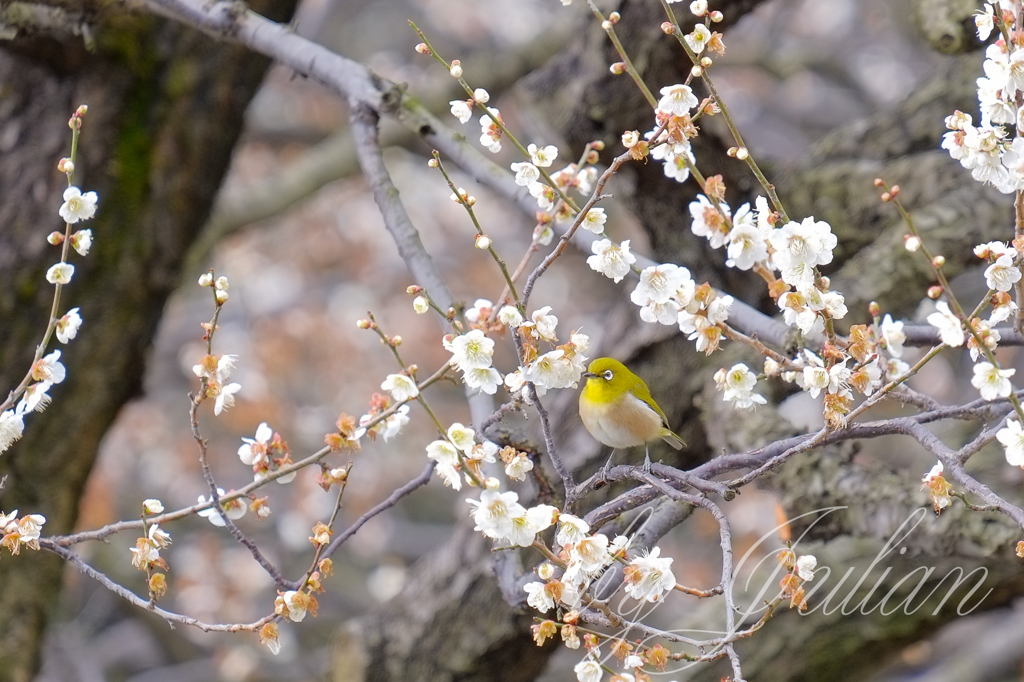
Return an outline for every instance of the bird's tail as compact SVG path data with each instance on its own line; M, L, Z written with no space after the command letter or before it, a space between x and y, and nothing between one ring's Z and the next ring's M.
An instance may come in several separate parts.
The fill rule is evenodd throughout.
M664 427L660 435L664 441L677 450L681 450L686 444L679 436L667 428Z

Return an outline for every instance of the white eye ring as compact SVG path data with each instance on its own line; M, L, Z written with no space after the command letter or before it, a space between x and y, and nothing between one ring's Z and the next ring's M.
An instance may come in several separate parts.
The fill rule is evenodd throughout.
M612 380L613 376L613 372L610 370L606 370L602 375L604 379L609 381Z

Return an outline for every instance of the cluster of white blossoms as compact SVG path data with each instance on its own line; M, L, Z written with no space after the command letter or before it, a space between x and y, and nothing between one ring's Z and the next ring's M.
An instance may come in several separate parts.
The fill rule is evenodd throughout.
M32 382L25 390L15 408L0 413L0 452L6 451L24 432L24 416L33 411L42 412L51 402L49 391L52 386L63 382L66 376L66 369L60 361L61 351L56 350L35 362L30 369L29 376ZM69 312L65 317L77 317L77 308ZM73 338L77 330L76 326L68 338Z
M503 377L492 365L494 343L481 329L474 329L464 334L444 338L444 346L453 356L451 364L463 373L463 380L466 385L491 395L495 394L498 386L502 384Z
M586 369L586 355L590 342L589 337L579 332L572 332L568 342L535 357L525 365L506 375L504 379L505 385L511 394L521 393L528 399L523 391L527 382L533 383L539 397L549 390L564 388L576 388L582 374ZM522 321L517 328L519 334L530 348L536 348L541 341L553 344L559 342L556 335L557 317L551 314L551 306L545 306L532 314L530 319Z
M167 564L160 556L159 551L172 543L170 534L160 529L158 524L151 524L147 536L137 539L136 546L130 549L132 556L132 564L141 571L148 571L155 567L167 568Z
M970 115L957 111L944 121L950 132L945 134L942 145L964 167L970 170L973 178L979 182L991 184L1005 194L1024 189L1024 139L1018 136L1011 139L1005 125L1018 129L1024 128L1024 108L1018 106L1019 97L1024 91L1024 50L1013 22L1020 9L1019 1L1001 0L995 5L1000 11L1007 10L1001 17L1008 22L1007 30L1013 37L1009 46L997 30L997 41L986 49L983 67L985 75L977 80L979 106L981 119L976 127ZM985 4L985 9L975 17L979 39L986 41L995 29L995 9L992 4Z
M237 360L237 355L225 354L220 356L210 355L204 356L199 363L192 368L195 375L206 382L206 390L205 397L215 399L214 415L219 415L223 411L233 406L235 401L235 395L242 387L237 383L227 383L228 380Z
M610 541L605 534L590 534L589 525L580 518L567 514L556 515L558 524L554 545L559 549L559 558L566 563L559 576L557 567L547 562L537 567L536 572L540 580L524 584L528 604L544 614L554 608L569 610L562 636L564 643L571 649L579 648L580 642L575 633L573 614L581 607L584 596L593 583L616 561L624 562L623 573L625 593L640 602L659 603L677 586L671 567L673 559L661 556L658 546L631 559L627 554L630 538L620 535ZM634 661L623 666L627 668L642 668L645 662L636 656Z
M473 508L471 514L476 524L474 529L495 540L505 541L514 546L527 547L533 544L537 534L549 528L558 517L558 510L553 506L541 504L530 508L523 507L518 501L518 495L514 491L500 492L498 479L490 478L485 481L485 488L481 492L479 500L466 499Z
M5 547L14 555L19 554L21 546L25 545L32 549L39 550L38 542L41 530L46 521L44 516L37 514L24 515L21 519L17 519L18 509L8 514L0 513L0 548Z
M738 409L752 409L759 405L767 404L766 398L759 394L753 392L757 382L757 376L745 363L739 363L728 369L719 369L714 376L718 390L723 391L723 401L732 402L734 407Z
M473 429L456 422L451 425L447 431L445 439L435 440L426 446L427 457L436 462L435 473L444 480L445 484L459 491L462 485L460 472L464 472L468 481L472 481L471 476L475 476L478 481L483 479L483 464L496 462L498 446L492 442L485 440L478 443Z

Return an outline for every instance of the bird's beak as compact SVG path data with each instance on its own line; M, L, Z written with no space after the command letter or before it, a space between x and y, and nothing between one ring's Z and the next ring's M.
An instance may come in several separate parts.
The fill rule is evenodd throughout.
M584 371L586 372L583 372L582 377L588 378L596 378L599 376L596 374L588 371Z

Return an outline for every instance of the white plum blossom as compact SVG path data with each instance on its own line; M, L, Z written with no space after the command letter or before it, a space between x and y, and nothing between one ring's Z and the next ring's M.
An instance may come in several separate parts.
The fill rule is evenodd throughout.
M552 306L545 306L533 312L531 316L530 328L532 335L539 339L551 342L557 341L556 330L558 320L556 316L550 314Z
M24 415L32 411L42 412L48 406L51 401L48 391L52 385L52 381L41 381L28 386L14 411L19 415Z
M555 507L548 505L538 505L512 517L511 529L505 537L513 546L527 547L533 544L537 534L545 530L551 526L558 511Z
M50 267L46 274L46 280L52 284L68 284L71 280L75 270L74 266L69 263L61 262Z
M426 450L428 458L438 463L435 470L438 475L445 480L446 484L456 490L461 490L461 480L458 474L457 467L459 463L459 452L452 444L444 440L436 440L427 445Z
M256 431L254 439L243 437L243 444L238 449L237 453L241 461L245 464L251 466L257 466L266 465L268 461L267 447L273 435L273 431L265 421L259 425Z
M903 321L893 321L890 315L886 314L882 321L880 331L885 347L891 356L895 358L902 358L903 350L903 344L906 340L906 336L903 330Z
M66 378L66 370L63 364L59 360L61 356L61 351L55 350L38 361L32 366L31 373L32 378L37 381L44 381L59 384Z
M381 389L389 392L396 402L403 402L419 396L419 391L417 385L414 379L404 374L389 374L381 385Z
M986 41L994 28L994 13L993 6L986 2L983 9L975 13L974 18L975 23L979 40Z
M640 280L630 297L632 302L637 305L642 306L652 303L661 304L665 303L675 296L680 289L689 289L691 292L694 286L688 268L669 263L660 265L647 267L640 273Z
M534 165L545 168L550 167L557 156L558 150L556 146L550 145L540 148L533 144L529 144L527 150Z
M1014 263L1013 257L1007 254L999 256L985 271L986 282L989 288L998 291L1006 292L1010 290L1016 282L1021 279L1021 274L1020 270Z
M731 208L723 201L718 202L717 208L705 195L701 194L689 204L689 211L692 217L691 230L695 236L706 237L713 249L717 249L724 245L730 232L727 220L731 215Z
M528 593L527 604L541 612L545 613L555 606L555 602L549 591L546 588L546 583L543 583L534 581L526 584L523 589Z
M241 518L246 514L247 508L242 498L237 498L230 501L221 501L221 507L228 519L235 520ZM207 518L212 525L219 527L225 526L225 522L213 506L198 512L199 516ZM202 494L198 498L198 504L207 504L212 502L212 495L209 500ZM219 499L226 495L225 491L218 487L217 491Z
M70 310L56 322L55 331L57 337L60 342L65 344L76 337L78 331L82 323L82 319L79 314L79 308L75 307Z
M578 682L601 682L603 675L603 670L600 664L592 658L588 658L580 662L573 668Z
M515 174L515 183L520 186L528 187L537 182L540 177L539 169L533 163L525 162L511 163L511 168Z
M674 589L676 584L675 577L671 570L673 559L668 557L660 558L660 547L655 547L644 555L633 559L625 570L625 590L627 594L639 601L657 602Z
M743 363L738 363L728 370L720 369L715 375L716 384L724 392L723 401L734 402L734 407L740 409L748 409L753 408L760 404L766 404L766 399L762 396L753 392L758 377Z
M1015 369L1002 369L988 362L979 362L974 366L973 371L972 385L978 389L983 399L989 401L1009 396L1012 390L1012 385L1008 378L1015 374Z
M92 218L95 214L98 198L96 192L87 192L83 194L79 188L74 186L69 186L63 193L64 202L59 210L59 214L67 223L72 224Z
M773 263L781 272L782 280L793 286L812 283L814 279L813 267L830 263L833 257L832 250L837 246L837 239L827 222L815 221L813 217L809 217L798 223L793 221L772 232L769 241L774 250Z
M604 227L607 220L607 216L603 208L597 207L589 210L580 226L595 234L600 234L604 232Z
M624 240L619 246L607 239L595 240L592 246L593 255L587 258L587 264L594 270L612 279L617 283L623 279L630 271L630 266L636 262L636 258L629 250L629 240Z
M476 524L474 529L493 539L506 539L513 530L513 517L518 517L524 514L526 510L518 502L518 495L513 490L502 493L495 488L489 487L481 492L479 500L466 500L473 508L472 516Z
M507 305L499 310L497 318L500 323L506 326L514 329L519 327L523 322L523 316L515 306Z
M457 336L451 341L453 361L459 369L465 372L471 369L485 369L491 367L494 345L494 341L486 336L482 330L475 329L465 334Z
M589 525L583 520L571 514L561 514L559 517L559 527L555 539L555 543L559 546L572 545L576 544L586 537L590 529Z
M677 301L671 299L663 303L656 303L652 301L642 306L639 312L640 318L644 321L650 323L658 323L667 326L671 326L677 323L681 307Z
M526 454L518 451L505 465L505 473L511 479L519 481L524 481L528 472L534 469L534 464Z
M1006 459L1010 465L1024 467L1024 431L1019 420L1015 417L1008 419L1006 426L998 431L996 436L1000 443L1004 446Z
M22 415L18 414L12 410L7 410L0 414L0 453L5 451L17 440L22 436L24 429L24 423Z
M479 120L481 127L481 131L480 144L488 149L491 153L498 153L501 149L501 138L502 132L499 126L492 121L491 117L487 114L482 114ZM487 111L499 121L501 120L499 109L488 107Z
M493 303L487 299L477 299L474 303L472 307L465 311L465 315L467 320L472 323L484 323L489 319L493 311Z
M699 54L703 52L711 38L711 31L703 23L697 23L692 32L683 36L683 39L693 52Z
M960 321L950 310L946 301L938 301L936 305L937 312L930 314L927 318L928 324L937 328L943 344L953 347L957 347L963 344L965 340L965 334Z
M462 423L455 422L448 429L447 434L449 441L459 450L467 454L472 449L476 443L475 438L475 431L471 428L465 427Z
M661 88L660 92L662 96L658 103L657 110L667 115L676 116L683 116L689 113L690 110L698 105L698 100L689 86L682 84L678 84Z
M749 270L758 262L768 260L767 239L768 231L756 221L749 208L749 204L743 204L737 210L733 220L733 227L727 236L728 245L727 249L728 259L725 264L730 267L735 267L741 270Z
M796 571L800 578L805 581L812 581L814 577L814 570L817 565L816 557L812 555L805 555L799 557L796 561Z
M71 245L80 256L87 256L92 244L92 231L89 229L83 229L72 235L70 241Z
M470 388L479 390L486 394L491 395L495 394L498 386L502 385L503 381L502 375L493 367L486 368L473 368L465 371L463 377L464 383Z
M231 383L221 386L215 400L214 415L219 416L225 410L234 406L235 402L234 394L238 392L241 388L240 384L236 383Z
M469 102L465 100L454 100L449 102L451 109L451 114L459 120L463 124L467 123L472 116L473 108Z

